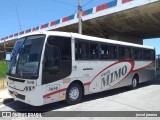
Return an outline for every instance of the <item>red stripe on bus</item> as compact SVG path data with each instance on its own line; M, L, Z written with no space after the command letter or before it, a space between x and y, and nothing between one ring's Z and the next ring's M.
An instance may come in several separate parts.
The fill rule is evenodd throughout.
M89 82L87 83L82 84L85 86L90 85L91 82Z
M136 72L144 69L154 63L154 61L151 62L151 63L143 67L138 69L132 70L132 72Z
M141 68L135 70L131 69L131 70L122 80L115 84L116 85L111 86L111 88L115 86L120 82L126 78L130 73L135 72L141 70L142 70L152 64L154 61L151 62L151 63Z
M67 90L67 88L63 88L63 89L58 90L47 94L42 97L45 98L51 96L51 95L59 93ZM85 86L90 85L91 82L89 82L87 83L82 84Z
M91 82L100 74L110 67L112 67L112 66L122 62L127 62L131 63L131 68L132 66L131 70L132 68L133 70L134 64L135 66L134 61L127 60L125 61L118 61L110 65L105 68L94 77Z
M63 88L63 89L58 90L47 94L42 97L45 98L54 94L56 94L67 90L67 88Z

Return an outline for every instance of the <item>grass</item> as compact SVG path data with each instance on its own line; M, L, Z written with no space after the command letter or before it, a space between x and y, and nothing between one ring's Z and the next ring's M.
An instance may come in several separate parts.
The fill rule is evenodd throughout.
M6 74L8 67L8 63L6 62L0 62L0 89L2 89L6 87Z
M6 78L6 74L8 67L8 63L6 62L0 62L0 79L5 79Z

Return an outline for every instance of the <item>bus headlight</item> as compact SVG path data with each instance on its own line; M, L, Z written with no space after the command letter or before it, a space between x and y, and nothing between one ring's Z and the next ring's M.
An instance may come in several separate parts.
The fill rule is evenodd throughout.
M35 88L35 86L26 86L25 89L25 91L33 91Z

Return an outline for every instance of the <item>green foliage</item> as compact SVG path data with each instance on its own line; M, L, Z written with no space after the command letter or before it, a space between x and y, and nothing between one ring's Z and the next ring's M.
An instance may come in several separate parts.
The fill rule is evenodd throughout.
M0 62L0 79L6 78L6 74L8 67L8 63L6 62Z

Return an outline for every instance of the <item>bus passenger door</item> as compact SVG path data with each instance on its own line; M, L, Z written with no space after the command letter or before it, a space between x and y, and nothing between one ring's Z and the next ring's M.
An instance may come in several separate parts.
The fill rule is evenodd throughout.
M43 84L46 88L46 94L51 93L53 93L58 90L63 89L63 86L60 85L60 80L67 77L71 74L72 65L71 56L71 38L67 37L53 36L49 36L46 44L45 49L43 61L42 78L42 86ZM56 96L57 94L57 98L59 96L57 92L54 94L54 98L51 99L57 99Z

